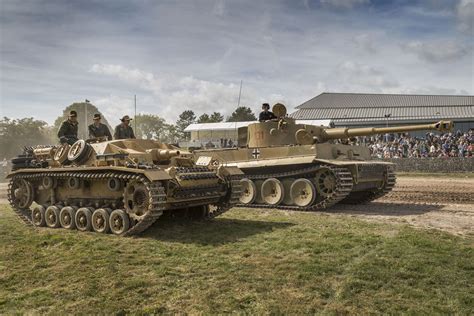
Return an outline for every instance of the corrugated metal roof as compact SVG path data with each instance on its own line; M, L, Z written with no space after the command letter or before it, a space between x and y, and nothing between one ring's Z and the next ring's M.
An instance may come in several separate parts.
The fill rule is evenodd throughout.
M432 119L436 120L443 119L466 118L474 118L474 105L468 106L456 106L408 107L399 107L387 108L383 107L363 108L322 108L300 109L290 115L292 117L296 119L312 119L351 120L367 120L380 119L384 120L417 119ZM384 116L390 114L389 118Z
M237 129L241 127L247 126L252 123L256 123L258 121L247 121L243 122L231 122L209 123L199 123L191 124L183 131L188 132L198 131L211 130L233 130ZM296 120L296 124L303 124L321 126L330 126L332 120Z
M459 106L474 105L474 96L442 95L416 95L394 94L373 94L351 93L323 93L313 98L296 107L297 109L316 108L355 108L390 107L412 107L421 106L425 107L442 106Z

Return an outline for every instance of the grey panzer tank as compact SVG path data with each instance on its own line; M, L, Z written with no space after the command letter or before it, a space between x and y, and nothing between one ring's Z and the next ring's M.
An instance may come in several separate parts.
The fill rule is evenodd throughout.
M238 202L241 191L240 179L241 171L235 167L225 167L214 169L195 165L189 153L180 152L178 148L152 140L129 139L99 142L78 141L72 145L52 146L39 146L35 148L28 148L25 153L12 160L14 170L9 174L8 199L13 209L22 220L29 225L71 229L109 233L126 236L137 234L147 229L164 213L186 215L190 218L199 219L212 218L225 212Z
M276 104L272 110L278 118L270 121L254 123L238 129L238 148L201 150L194 152L197 164L203 166L216 166L237 167L245 173L245 177L241 180L243 191L239 204L246 207L271 208L311 211L329 208L337 203L362 203L376 199L388 193L394 187L396 180L392 163L372 159L368 147L349 145L349 139L353 137L386 133L396 133L420 130L431 130L444 131L452 129L453 125L451 121L442 121L433 124L378 128L326 128L319 126L297 124L295 120L286 116L286 108L281 104Z

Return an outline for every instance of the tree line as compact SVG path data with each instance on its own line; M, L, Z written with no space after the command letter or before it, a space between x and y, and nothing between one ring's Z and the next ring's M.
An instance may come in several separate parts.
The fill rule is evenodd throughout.
M75 110L84 104L82 103L75 103L65 108L63 115L58 117L52 126L43 121L32 118L13 119L5 117L0 120L0 160L12 158L22 152L24 146L58 144L57 134L60 123L66 119L70 110ZM135 134L138 138L158 140L167 143L177 143L182 140L186 139L187 135L184 131L190 124L197 123L215 123L224 121L224 115L218 112L209 113L204 113L198 116L191 110L185 110L179 116L175 123L167 123L162 117L152 114L138 114L135 118L136 128ZM255 115L249 107L242 106L235 109L225 120L228 122L249 121L253 121L257 119ZM91 116L95 113L99 113L98 109L89 103L90 108L88 112ZM103 118L104 123L113 128ZM83 124L81 119L78 124ZM78 111L79 114L84 112ZM131 127L135 127L134 123Z

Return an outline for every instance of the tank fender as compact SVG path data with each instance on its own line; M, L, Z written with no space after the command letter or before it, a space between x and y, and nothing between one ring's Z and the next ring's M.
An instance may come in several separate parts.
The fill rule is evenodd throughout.
M150 181L170 180L173 178L165 171L163 170L148 170L143 173Z
M229 166L223 167L225 166L219 166L217 170L217 175L221 178L227 177L230 176L237 176L245 174L238 168L233 166Z

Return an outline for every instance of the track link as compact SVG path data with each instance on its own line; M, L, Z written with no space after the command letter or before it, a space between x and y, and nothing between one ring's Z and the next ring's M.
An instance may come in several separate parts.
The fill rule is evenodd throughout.
M389 193L394 187L396 183L396 176L393 170L390 167L387 171L386 180L383 187L379 189L375 190L352 192L344 199L340 202L346 204L362 204L367 203L382 197Z

